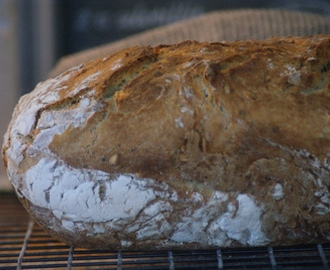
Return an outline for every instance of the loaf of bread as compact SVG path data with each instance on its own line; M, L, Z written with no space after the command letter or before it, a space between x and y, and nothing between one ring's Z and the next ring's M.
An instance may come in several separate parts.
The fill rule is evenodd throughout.
M204 43L189 41L173 45L162 45L155 47L132 47L106 57L88 62L37 85L34 91L22 97L16 107L3 143L3 156L9 178L19 198L30 213L44 228L69 245L105 249L136 249L201 248L300 244L330 241L330 36L320 36L275 38L262 41L244 41L216 43Z

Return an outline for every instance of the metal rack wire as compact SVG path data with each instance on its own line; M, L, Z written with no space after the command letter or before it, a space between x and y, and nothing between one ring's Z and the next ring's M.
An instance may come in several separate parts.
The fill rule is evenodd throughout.
M73 248L59 242L46 233L36 224L30 218L13 194L0 194L0 269L77 269L81 270L86 269L168 269L172 270L183 269L329 269L330 257L330 244L309 245L285 247L266 247L231 249L227 248L210 250L168 251L160 251L148 252L140 251L132 252L124 251L90 250L78 248Z

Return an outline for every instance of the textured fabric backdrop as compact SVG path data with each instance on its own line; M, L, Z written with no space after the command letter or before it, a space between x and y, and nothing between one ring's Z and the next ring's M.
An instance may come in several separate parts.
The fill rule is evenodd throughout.
M114 42L101 46L83 51L60 59L48 77L55 76L74 66L91 59L104 56L129 46L138 45L152 45L176 43L185 40L212 41L228 41L246 39L264 39L273 36L303 35L330 34L330 17L309 13L284 10L274 9L246 9L242 10L229 10L207 13L201 16L157 28Z

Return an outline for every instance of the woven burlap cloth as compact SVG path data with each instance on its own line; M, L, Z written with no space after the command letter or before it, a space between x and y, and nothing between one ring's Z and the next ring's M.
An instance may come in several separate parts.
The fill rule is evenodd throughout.
M176 43L184 40L213 41L227 41L247 39L264 39L273 36L284 36L293 35L300 36L305 35L326 34L330 34L330 17L310 13L285 10L271 9L246 9L242 10L233 10L217 11L205 14L198 17L160 27L114 42L87 50L68 56L61 58L50 73L50 77L55 76L74 66L97 57L102 57L127 47L137 45L152 45Z

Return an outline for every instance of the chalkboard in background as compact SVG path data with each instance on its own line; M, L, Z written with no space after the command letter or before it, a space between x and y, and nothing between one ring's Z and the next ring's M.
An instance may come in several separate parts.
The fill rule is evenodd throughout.
M239 8L283 8L313 12L330 16L330 0L226 0L204 0L202 1L194 0L94 0L62 0L61 5L58 6L61 19L62 30L59 29L61 37L62 54L69 54L109 42L121 39L134 34L163 25L200 15L208 11Z

